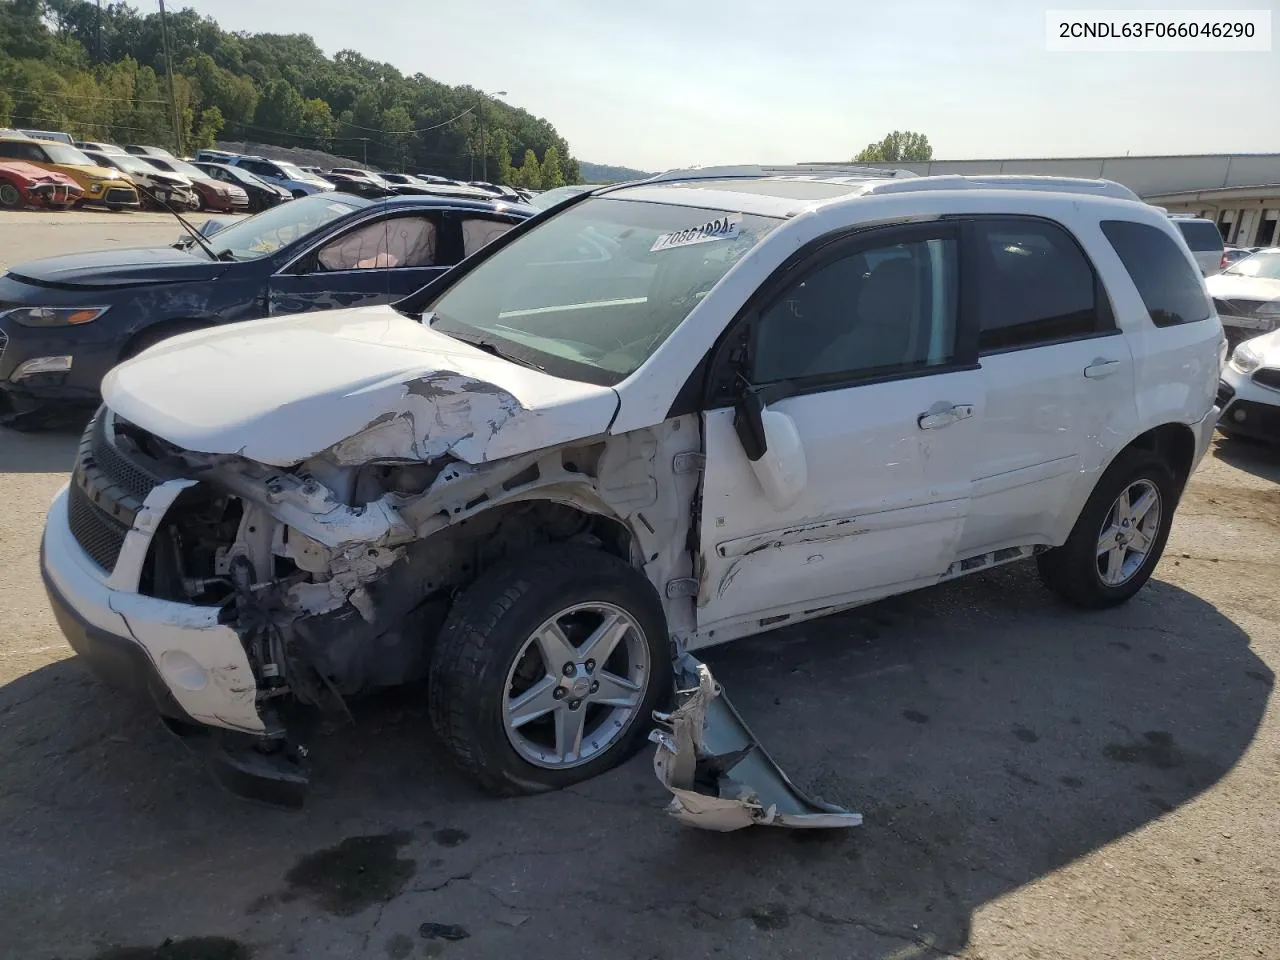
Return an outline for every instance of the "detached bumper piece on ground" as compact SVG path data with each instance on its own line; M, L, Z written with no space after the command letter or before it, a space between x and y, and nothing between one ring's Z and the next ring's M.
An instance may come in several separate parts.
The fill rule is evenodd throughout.
M658 778L674 795L667 811L680 822L703 829L727 832L754 825L817 829L861 826L863 816L805 795L792 782L757 741L706 666L686 656L678 671L682 686L677 693L679 706L669 714L654 714L661 727L649 736L657 746L653 765Z

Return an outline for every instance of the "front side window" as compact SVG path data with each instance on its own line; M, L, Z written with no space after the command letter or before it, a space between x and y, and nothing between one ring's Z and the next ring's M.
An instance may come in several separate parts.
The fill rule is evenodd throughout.
M427 307L431 326L466 341L484 341L513 356L561 376L607 385L616 384L638 368L669 336L726 272L782 221L775 218L679 205L603 197L590 198L548 218L461 276Z
M976 251L980 329L979 352L1024 348L1095 335L1110 328L1109 314L1101 306L1098 285L1093 269L1080 248L1062 228L1043 221L1008 219L979 220L974 224Z
M1168 326L1206 319L1214 312L1204 291L1199 272L1194 269L1172 238L1157 228L1133 221L1112 220L1101 222L1101 229L1115 250L1134 283L1154 323L1158 326Z
M878 377L948 364L955 356L957 297L955 242L949 238L934 238L875 247L844 255L813 270L782 293L759 317L752 380L758 384L819 377Z
M317 261L323 269L331 271L428 267L436 265L437 228L433 221L425 217L400 217L385 219L356 228L324 246L317 255Z
M37 145L20 141L0 141L0 157L25 161L45 162L44 155Z

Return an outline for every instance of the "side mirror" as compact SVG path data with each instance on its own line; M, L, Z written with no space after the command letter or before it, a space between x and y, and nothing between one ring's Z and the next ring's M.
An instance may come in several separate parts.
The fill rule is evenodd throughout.
M767 409L756 388L747 386L735 407L734 426L758 482L766 499L775 509L784 510L795 504L807 485L807 462L798 430L793 420L783 412Z

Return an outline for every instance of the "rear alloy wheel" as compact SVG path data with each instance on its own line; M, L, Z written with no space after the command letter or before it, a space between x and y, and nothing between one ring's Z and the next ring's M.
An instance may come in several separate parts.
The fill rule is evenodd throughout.
M1042 580L1053 591L1070 602L1086 608L1107 608L1127 601L1147 582L1163 553L1181 488L1167 464L1153 451L1134 449L1123 451L1101 477L1064 545L1039 555L1037 561Z
M0 183L0 207L8 209L16 209L22 206L23 200L21 192L10 182Z
M434 647L428 703L434 727L462 769L493 793L509 795L556 789L591 778L622 762L646 741L651 712L666 701L671 679L665 619L658 596L643 574L613 556L582 547L554 546L534 551L484 574L456 603Z

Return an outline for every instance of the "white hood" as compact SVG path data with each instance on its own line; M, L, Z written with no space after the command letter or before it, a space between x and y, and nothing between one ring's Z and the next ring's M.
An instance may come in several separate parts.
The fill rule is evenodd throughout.
M564 380L498 358L430 329L386 306L317 312L227 325L171 338L113 369L103 381L102 392L108 406L123 418L185 449L210 453L236 453L268 465L293 466L333 446L340 462L357 463L375 459L430 459L449 452L471 464L494 460L605 432L617 411L618 397L611 388Z
M1245 341L1249 347L1262 361L1262 366L1272 368L1280 368L1280 329Z
M1239 299L1261 301L1280 299L1280 280L1244 276L1235 274L1222 273L1206 278L1206 287L1212 297L1225 300Z

